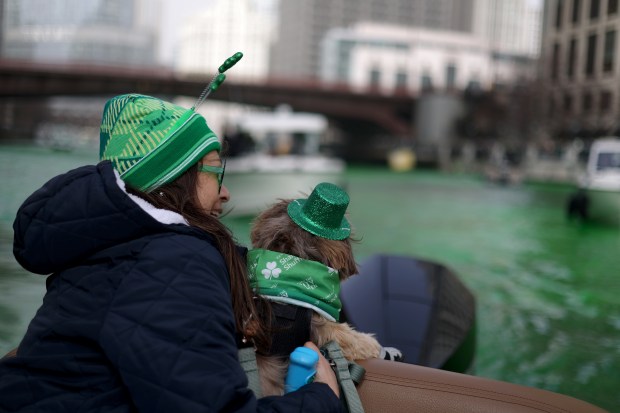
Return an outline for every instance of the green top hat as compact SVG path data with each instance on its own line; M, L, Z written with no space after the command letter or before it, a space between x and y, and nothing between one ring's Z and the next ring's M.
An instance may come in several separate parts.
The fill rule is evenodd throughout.
M333 240L342 240L348 238L351 231L349 221L344 217L349 201L349 197L346 192L339 187L333 184L324 182L317 185L307 199L297 199L291 202L288 206L288 214L295 223L307 231L317 236Z

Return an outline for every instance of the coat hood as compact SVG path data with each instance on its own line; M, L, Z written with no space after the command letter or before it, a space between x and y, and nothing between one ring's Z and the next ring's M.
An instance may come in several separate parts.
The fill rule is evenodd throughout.
M96 165L84 166L53 178L28 198L19 209L14 224L14 241L13 250L15 258L26 270L40 274L48 274L71 266L98 252L114 245L159 232L166 231L176 227L183 231L192 230L184 225L167 225L157 220L135 201L120 187L110 161L105 161Z

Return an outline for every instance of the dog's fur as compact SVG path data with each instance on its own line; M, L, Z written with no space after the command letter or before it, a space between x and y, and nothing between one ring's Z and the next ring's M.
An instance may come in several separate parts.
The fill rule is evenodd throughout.
M287 212L287 206L293 200L280 200L259 215L253 223L250 236L253 248L260 248L296 256L304 259L317 261L338 271L341 282L357 272L350 239L340 240L331 240L316 236L306 231L293 222ZM356 360L379 357L382 347L372 335L356 331L346 323L332 322L313 311L310 335L310 340L320 347L332 340L339 344L345 357L350 360ZM263 396L283 394L284 381L288 365L288 358L261 355L258 351L257 358Z

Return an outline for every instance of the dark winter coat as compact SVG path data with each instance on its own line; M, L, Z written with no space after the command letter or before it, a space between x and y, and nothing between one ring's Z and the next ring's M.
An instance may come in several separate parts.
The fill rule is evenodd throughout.
M82 167L53 179L27 199L18 212L15 224L14 255L25 269L40 274L50 274L43 303L29 326L16 357L0 362L0 412L204 412L235 411L321 412L340 411L341 404L326 384L313 383L285 396L257 400L247 386L247 378L238 361L228 275L224 261L211 236L202 230L183 224L162 223L146 212L121 189L109 162Z

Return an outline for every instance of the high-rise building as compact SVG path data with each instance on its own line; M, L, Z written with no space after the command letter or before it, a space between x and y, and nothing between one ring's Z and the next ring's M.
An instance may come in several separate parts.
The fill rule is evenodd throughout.
M279 2L279 20L277 37L271 53L270 75L286 77L318 77L320 72L320 43L327 30L334 28L345 28L357 22L367 21L437 29L468 32L472 32L472 16L474 0L301 0L284 0Z
M0 29L2 45L0 49L2 58L27 60L51 63L71 63L125 67L153 67L155 61L161 5L160 0L3 0ZM99 97L65 97L57 96L41 101L30 102L12 101L0 105L0 117L15 120L1 125L0 134L9 134L11 138L24 137L60 149L70 149L85 145L96 145L101 114L105 98Z
M53 1L33 0L4 0L2 19L2 56L9 58L54 62L74 62L129 66L154 64L155 59L155 50L157 38L156 28L160 18L158 1L132 0L57 0Z
M490 48L496 53L508 55L514 55L537 58L540 51L540 47L542 24L542 15L543 9L542 0L512 0L508 1L496 0L475 0L472 29L474 34L489 41Z
M238 64L226 74L237 81L253 82L263 80L268 74L269 48L273 38L275 18L273 10L265 5L269 2L252 0L216 0L182 23L179 40L174 61L174 67L177 72L184 75L215 75L220 64L227 58L237 52L245 54ZM232 131L232 124L239 115L252 109L246 105L208 100L198 109L208 118L210 127L220 136ZM194 102L195 97L177 99L180 105L191 106ZM202 91L196 90L196 97Z
M473 18L473 34L487 40L493 57L493 76L495 85L508 85L534 79L537 75L536 66L540 51L543 11L542 0L475 0L475 10Z
M467 33L363 22L347 29L332 29L328 31L322 43L322 61L321 80L329 82L345 83L354 88L362 90L375 89L389 93L395 91L415 93L431 90L462 90L468 87L475 87L479 89L488 89L495 83L492 74L492 56L487 42L483 39Z
M620 7L618 0L547 0L545 7L545 23L541 63L541 75L545 86L547 115L552 134L556 137L573 138L577 137L588 138L620 131L619 115L620 109L620 65L618 59L620 52L618 33L620 29Z
M382 90L399 89L416 93L426 88L430 84L439 89L463 89L469 85L484 89L536 79L537 59L539 53L542 15L542 2L535 0L514 0L507 2L496 0L474 0L473 23L471 32L432 29L409 25L384 24L373 22L362 22L346 27L329 29L321 39L320 76L322 80L344 83L357 87L380 86Z
M3 43L4 34L4 30L0 30L0 56L3 56L4 42ZM4 0L0 0L0 23L1 21L4 26Z
M217 66L233 53L240 51L245 54L242 63L234 67L234 78L249 80L263 79L267 74L269 59L269 48L273 38L274 28L274 14L267 10L260 9L256 3L251 0L219 0L206 9L184 22L181 29L180 40L177 46L177 57L174 64L176 70L183 73L207 74L216 72Z

